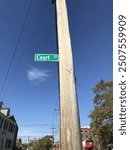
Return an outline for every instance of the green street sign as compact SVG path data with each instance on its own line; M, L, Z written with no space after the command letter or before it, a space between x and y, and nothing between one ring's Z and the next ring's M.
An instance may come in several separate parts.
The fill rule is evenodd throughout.
M34 62L35 61L44 61L57 62L59 61L59 55L57 54L35 54Z

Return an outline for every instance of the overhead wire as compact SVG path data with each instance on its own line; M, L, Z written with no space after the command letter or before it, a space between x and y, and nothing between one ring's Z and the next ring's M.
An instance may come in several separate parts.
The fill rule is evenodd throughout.
M30 135L32 136L24 135L18 135L18 137L41 137L42 139L42 136L38 136L36 135L37 136L33 135L35 136Z
M54 119L56 115L56 112L60 112L60 110L59 106L57 110L56 107L57 109L58 99L56 99L54 107L54 110L52 120L52 124L50 126L54 127L53 128L57 126L55 125L54 124ZM56 31L55 29L56 37L56 44L57 54L58 52L58 40L57 29L57 25L56 12L56 5L55 8L55 27ZM21 125L24 126L43 126L41 125ZM59 129L60 128L58 124L57 129L57 134ZM59 69L58 70L58 78L59 76ZM58 89L59 87L59 81L58 83ZM58 66L57 64L57 68L59 68ZM55 5L55 4L54 3L54 5ZM40 14L40 16L41 16L41 15Z
M37 126L35 127L42 126L53 126L50 124L18 124L18 126Z
M53 115L52 120L52 126L54 124L54 120L56 113L56 111L60 111L55 108L57 108L58 100L59 99L56 99L54 107Z
M13 54L11 58L11 59L8 69L6 73L5 78L0 90L0 96L2 92L7 80L9 74L14 60L16 53L18 49L18 46L19 44L24 30L27 19L28 19L29 13L31 9L32 4L32 0L30 0L30 1L27 11L23 24L18 38L16 45L14 49Z
M14 71L12 75L9 83L6 89L4 94L3 95L3 99L7 93L8 90L11 84L18 69L24 57L28 50L29 49L25 50L27 49L25 48L20 58ZM47 6L47 4L48 0L46 0L44 4L43 5L42 9L38 18L32 32L26 45L27 47L31 41L32 38L35 31L36 31L37 27L38 26L43 14L44 13Z
M56 126L56 124L54 124L54 118L57 117L58 114L56 116L56 112L59 112L59 109L56 109L57 108L57 104L58 104L58 98L55 103L54 112L53 112L53 117L52 117L52 128L50 128L52 130L52 134L54 136L54 139L55 139L55 133L54 130L56 130L57 129L58 130L58 125ZM58 124L59 124L59 123Z
M33 35L39 23L43 13L44 12L47 5L48 0L46 0L43 6L42 10L36 23L33 30L28 42L29 43L30 42ZM14 74L15 75L22 60L26 52L27 52L26 49L25 49L22 54L21 58L14 72L10 81L11 82L12 82L12 78L14 78ZM26 127L31 126L35 127L42 126L52 126L55 124L36 124L38 125L35 124L31 125L23 124L19 124L19 126L25 126ZM55 107L53 116L53 120L54 120L56 109L56 105L57 107L58 99L55 104ZM8 90L9 86L8 85L8 89L7 87L5 94L4 92L4 96L5 96ZM11 85L10 83L9 85Z
M57 141L60 138L58 137L59 135L58 134L59 134L60 126L57 127L57 130L55 131L54 136L55 137L55 141ZM57 136L58 135L58 136Z
M29 42L30 42L33 35L39 23L43 13L44 12L47 5L48 0L46 0L42 8L41 12L35 25L30 37L28 42L26 43L29 44ZM25 49L22 54L20 59L19 60L19 61L14 72L13 73L12 77L8 86L5 92L3 97L5 97L6 94L8 90L10 85L11 85L11 83L13 80L14 76L16 73L22 61L23 57L24 57L26 52L27 52L26 49ZM46 124L32 125L23 124L19 124L19 126L34 126L32 127L36 126L34 127L39 126L50 126L54 125L54 120L56 113L56 109L58 101L57 99L56 101L53 115L52 124L53 125ZM57 52L58 54L58 41L57 28L57 24L56 26L56 44L57 48L56 46ZM20 35L19 41L17 42L18 44L16 45L15 52L17 48L22 35L22 32ZM55 9L55 19L56 17L56 7ZM59 69L58 71L58 77L59 75ZM10 71L10 67L9 69L8 73ZM56 20L57 20L56 18L55 22L56 24ZM60 111L59 109L58 111ZM25 23L24 24L25 26ZM5 83L4 84L5 86ZM3 88L2 89L3 91Z
M56 130L59 131L59 121L58 123L58 127L56 128L55 127L57 126L55 125L54 124L54 118L57 117L56 114L56 112L59 112L58 114L60 119L60 95L58 94L58 98L57 100L56 98L55 107L54 105L54 110L52 120L53 129L54 129L58 129ZM52 2L54 5L54 10L55 24L55 33L56 47L57 55L59 53L58 48L58 34L57 19L57 15L56 4L56 0L52 0ZM59 94L60 90L60 88L59 84L60 86L59 79L59 63L57 63L57 67L58 81L58 92ZM58 109L56 109L57 107L58 101L59 103ZM54 140L55 138L55 131L54 133Z
M59 66L60 68L59 63L57 63L57 67L58 81L58 93L59 93L57 101L59 100L59 106L58 107L59 111L59 115L58 113L59 117L59 121L58 124L57 133L58 135L58 131L61 132L60 130L61 130L60 126L61 122L60 117L61 113L60 108L60 83L59 70ZM58 36L58 31L57 18L57 7L56 9L57 5L56 7L57 0L53 0L54 4L55 18L55 30L56 38L55 36L56 40L56 45L57 53L59 53L59 49ZM54 134L54 138L56 138L56 134Z

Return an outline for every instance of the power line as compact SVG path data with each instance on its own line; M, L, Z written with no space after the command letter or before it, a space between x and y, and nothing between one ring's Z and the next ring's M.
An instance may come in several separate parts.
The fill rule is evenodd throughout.
M56 0L51 0L54 5L54 14L55 20L54 18L55 22L55 34L56 46L56 50L58 54L58 34L57 29L58 31L57 22L57 17L56 13L57 15L56 6ZM52 120L52 124L54 124L54 119L56 114L57 108L56 110L57 104L59 102L59 107L58 105L59 109L58 107L59 110L57 111L60 111L60 101L58 101L60 98L59 94L58 96L58 98L55 103L54 111ZM59 67L58 65L60 64L57 64L57 68L58 72L57 73L59 79ZM60 89L59 84L59 80L58 81L58 93L59 93Z
M11 84L18 69L27 51L25 48L20 58L14 71L11 78L9 83L4 94L3 93L3 98L4 98ZM34 32L35 32L40 21L42 16L45 11L47 4L48 0L46 0L44 4L43 5L42 9L38 18L32 32L29 39L27 43L28 46L33 36Z
M41 137L39 136L31 136L25 135L21 135L17 137Z
M16 54L18 46L20 42L22 35L22 34L24 30L25 25L28 18L32 3L32 0L30 0L30 1L27 11L24 21L22 26L21 31L18 38L14 51L9 65L5 78L2 86L0 92L0 96L2 92L6 82L11 68Z
M49 134L44 134L46 135L42 134L44 135L20 135L16 137L21 138L22 138L22 141L26 139L29 139L29 142L31 137L31 140L38 139L40 139L46 136L47 135L52 136ZM24 138L24 139L23 140L23 138Z
M56 109L56 107L58 103L58 99L56 100L56 103L55 103L54 113L53 113L53 118L52 118L52 128L51 129L52 130L52 135L54 137L54 141L53 142L55 142L55 137L56 137L56 134L55 134L56 132L53 131L56 130L56 129L59 130L59 126L56 127L56 125L54 125L54 119L56 115L56 112L59 112L60 110L59 109ZM59 125L59 122L58 122ZM56 127L56 128L55 127Z
M59 102L59 107L58 105L59 111L59 118L58 127L56 131L57 131L55 135L54 133L55 139L56 141L56 137L57 135L59 130L59 134L61 131L61 127L60 129L61 122L60 118L61 114L60 109L60 82L59 78L60 80L59 74L60 76L59 69L59 62L57 65L57 70L58 74L57 72L58 76L58 86L59 100L58 98ZM58 36L58 31L57 18L57 10L56 5L57 1L56 0L52 0L54 3L55 18L55 27L56 41L56 45L57 53L59 53L59 49Z
M57 53L59 53L58 48L58 34L57 19L57 13L56 4L56 0L52 0L52 2L54 5L54 10L55 24L55 33L56 47ZM56 128L55 129L54 126L54 119L56 115L56 111L57 111L58 113L59 111L59 118L60 116L60 95L58 95L58 99L56 101L55 105L54 112L52 120L53 127L52 130L52 134L54 137L55 140L56 135L54 131L54 128L55 130ZM59 62L57 65L57 71L58 79L59 79ZM60 85L59 80L58 81L58 94L60 91ZM57 106L58 101L59 102L58 111L57 110L56 108ZM59 132L59 128L57 128L57 129Z
M54 124L54 120L56 113L57 109L56 109L58 102L58 98L55 103L53 115L52 120L52 124ZM59 110L58 109L58 111L59 111Z
M52 126L52 124L18 124L18 126L27 126L25 127L29 126L33 126L35 127L42 126Z

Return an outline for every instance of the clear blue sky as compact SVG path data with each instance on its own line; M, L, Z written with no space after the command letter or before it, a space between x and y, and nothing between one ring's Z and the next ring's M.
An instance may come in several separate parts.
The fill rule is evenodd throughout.
M58 80L57 63L43 62L34 62L34 53L57 53L56 44L55 28L54 5L51 4L51 0L48 1L35 31L31 37L31 35L39 16L43 6L47 0L33 0L31 8L18 46L16 52L9 74L4 87L1 93L0 98L4 103L4 107L10 107L12 116L14 115L19 125L19 136L22 136L23 141L27 141L27 136L32 136L29 138L40 137L51 133L50 126L21 126L21 124L26 125L31 125L52 124L52 121L56 127L56 138L58 138L59 120L58 111L54 112L54 108L58 109ZM67 0L68 13L69 17L70 30L72 43L75 72L77 83L77 90L80 114L81 126L89 125L90 121L88 117L89 113L93 110L93 99L94 95L92 89L100 79L107 80L112 80L112 0ZM27 11L30 1L31 0L0 0L0 91L3 84L11 59L16 46ZM26 52L22 60L19 62L24 51ZM16 69L17 65L19 66L17 70Z

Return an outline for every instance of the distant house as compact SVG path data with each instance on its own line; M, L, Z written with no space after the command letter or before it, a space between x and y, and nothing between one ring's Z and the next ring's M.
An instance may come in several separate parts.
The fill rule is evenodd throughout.
M92 129L88 126L84 127L81 127L81 135L82 141L87 138L93 137L92 136Z
M2 108L3 102L0 102L0 150L15 150L16 145L16 141L17 137L18 127L15 119L14 116L10 116L10 109L8 108Z

